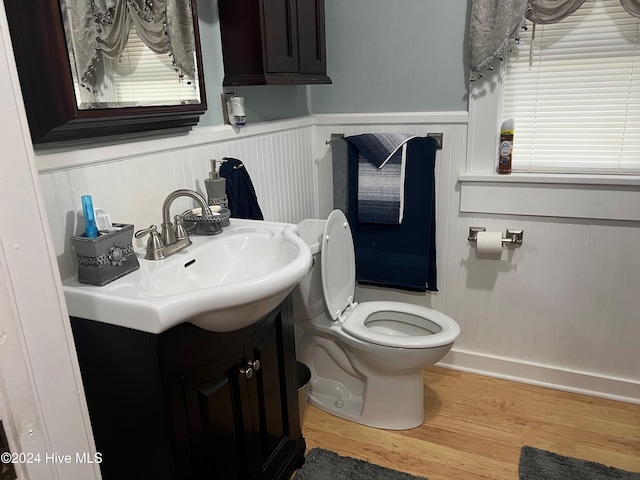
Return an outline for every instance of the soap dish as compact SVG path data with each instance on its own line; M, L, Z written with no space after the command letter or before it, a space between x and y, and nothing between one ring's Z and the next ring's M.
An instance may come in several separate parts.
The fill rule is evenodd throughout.
M210 215L204 216L200 215L188 214L182 216L187 231L192 234L201 235L214 235L222 232L222 228L229 225L230 211L228 208L222 208L218 215Z
M223 195L225 196L213 198L209 197L208 200L208 205L211 206L220 206L224 208L228 208L228 199L226 195Z

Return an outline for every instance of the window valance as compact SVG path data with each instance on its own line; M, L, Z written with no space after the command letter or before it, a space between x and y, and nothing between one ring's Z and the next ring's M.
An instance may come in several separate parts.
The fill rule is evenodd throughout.
M156 53L172 55L175 69L182 76L193 79L195 75L195 49L194 30L191 2L182 0L66 0L66 5L71 36L69 48L74 56L82 85L91 90L96 84L95 72L102 55L115 59L124 51L131 28L135 27L136 32L146 46Z
M574 13L586 0L472 0L469 37L470 61L470 68L472 75L472 79L481 74L481 70L490 66L495 58L503 56L508 43L512 39L517 39L519 28L523 26L526 18L535 23L555 23ZM633 16L640 17L640 0L620 0L625 10Z

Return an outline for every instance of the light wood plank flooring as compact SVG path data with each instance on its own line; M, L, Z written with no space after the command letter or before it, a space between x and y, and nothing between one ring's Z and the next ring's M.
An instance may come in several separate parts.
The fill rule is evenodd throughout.
M334 417L308 404L303 429L308 448L319 447L433 480L518 480L517 470L521 447L527 445L640 473L640 406L533 386L436 367L425 369L425 422L421 427L406 431L386 431L363 426ZM398 397L398 408L402 408L402 399Z

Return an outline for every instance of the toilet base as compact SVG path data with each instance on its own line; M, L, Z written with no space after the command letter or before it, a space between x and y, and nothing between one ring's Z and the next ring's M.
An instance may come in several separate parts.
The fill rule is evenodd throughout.
M363 398L359 395L353 394L343 385L339 382L327 379L320 379L315 382L315 386L312 385L313 391L309 393L309 399L310 403L329 413L333 413L344 418L356 418L362 415ZM317 386L320 383L325 383L322 387Z
M401 375L378 376L366 380L364 401L363 396L352 394L345 385L337 381L316 376L312 381L308 398L311 404L326 412L353 422L377 428L392 430L405 430L419 427L424 421L424 388L422 370Z

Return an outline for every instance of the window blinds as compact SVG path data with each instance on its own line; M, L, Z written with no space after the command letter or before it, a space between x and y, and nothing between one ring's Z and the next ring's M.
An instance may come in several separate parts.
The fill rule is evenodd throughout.
M188 82L186 78L181 81L172 64L172 58L167 54L157 54L153 52L145 45L132 28L127 45L120 58L111 61L112 70L109 81L114 89L116 101L146 105L171 105L198 102L200 97L196 82Z
M544 172L640 174L640 52L638 48L640 29L640 19L631 16L622 7L619 0L587 0L577 12L556 24L536 25L530 64L530 50L533 28L529 23L528 31L522 31L520 45L515 45L507 60L503 110L503 119L515 118L513 171Z

